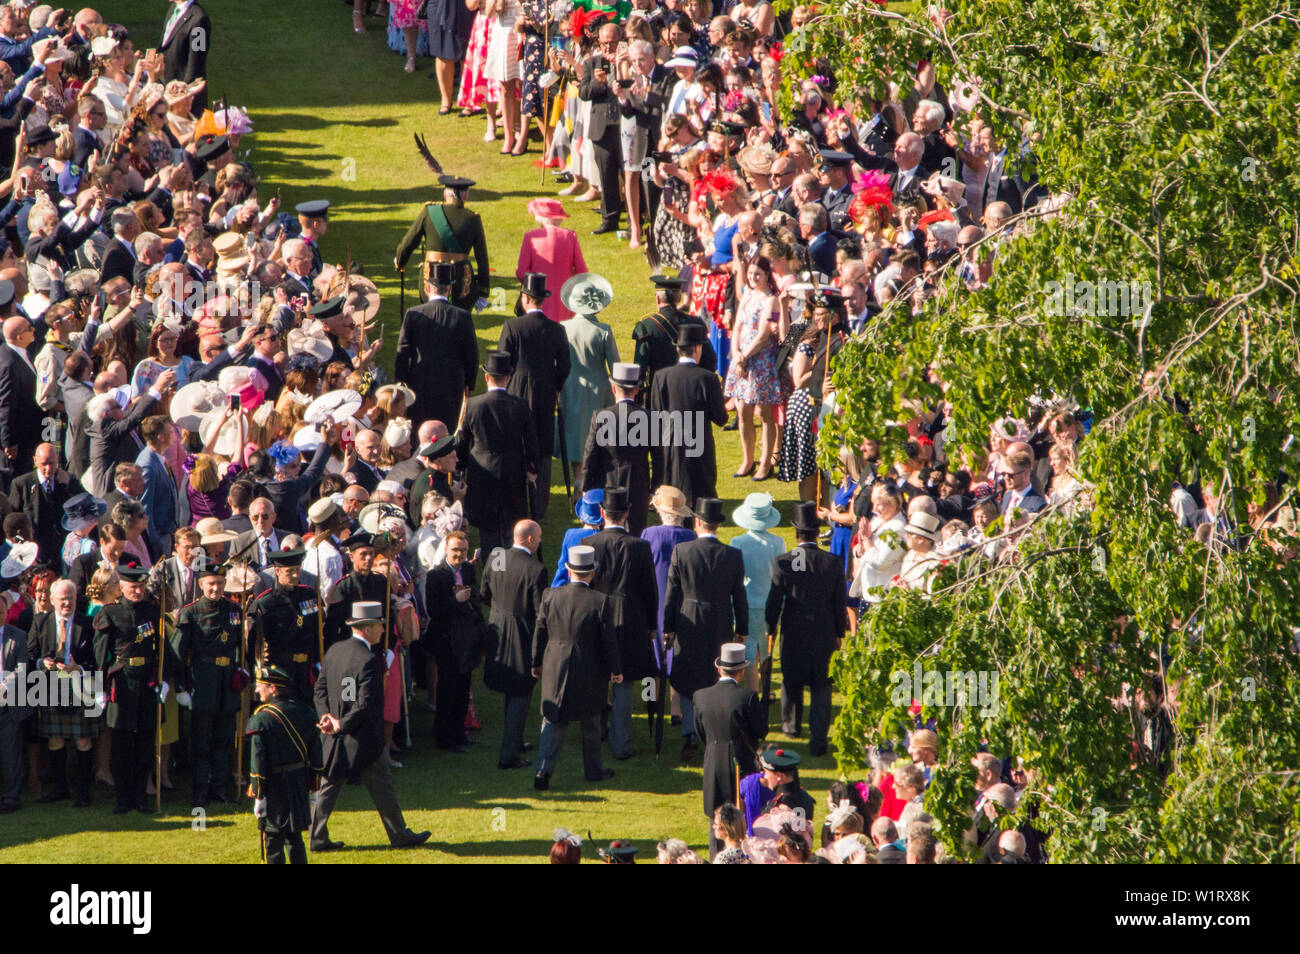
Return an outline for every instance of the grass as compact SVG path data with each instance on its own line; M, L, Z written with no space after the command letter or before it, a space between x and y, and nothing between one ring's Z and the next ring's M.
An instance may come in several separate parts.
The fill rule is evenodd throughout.
M412 132L421 132L446 170L478 180L469 204L484 217L495 284L512 290L521 234L535 226L524 205L535 194L553 194L556 187L540 185L538 143L530 144L531 158L506 158L482 141L484 120L437 116L437 89L428 59L410 76L402 71L403 57L388 50L377 20L364 37L352 34L348 8L335 0L259 6L255 15L235 0L204 0L215 27L209 69L212 95L248 108L255 130L243 143L262 183L262 202L279 186L285 209L310 198L330 199L331 228L321 245L325 259L342 263L350 250L381 290L385 364L390 368L400 323L393 250L423 202L436 198L440 190L412 145ZM313 863L398 862L516 862L545 860L554 827L563 826L606 843L615 837L631 839L652 860L655 840L674 835L702 849L707 839L698 768L680 764L678 736L666 734L663 757L655 760L644 710L634 716L635 757L613 765L617 777L596 787L583 783L576 726L568 739L549 792L534 798L529 770L499 771L495 768L502 699L475 680L474 697L484 740L466 755L439 754L431 744L431 715L414 712L414 748L395 775L398 794L411 828L433 830L431 847L417 852L390 852L364 788L348 788L331 819L331 834L358 850L312 858ZM258 834L248 806L213 808L200 831L183 788L164 801L164 817L111 816L111 793L100 787L91 810L33 804L0 822L0 862L245 863L258 861ZM586 234L600 223L590 206L565 202L590 269L608 277L616 300L601 317L613 326L623 358L631 360L631 327L655 306L645 259L611 237ZM735 432L717 432L719 488L728 516L745 495L759 488L779 498L785 525L776 529L792 546L789 518L797 490L793 485L732 479L741 459ZM162 28L157 0L119 0L104 12L120 18L143 48ZM809 760L807 742L772 734L770 740L791 745L805 756L804 783L822 808L828 783L839 776L831 757ZM558 461L544 536L551 561L570 522ZM475 317L482 350L494 348L506 313L488 311ZM541 719L534 706L525 738L536 742ZM726 540L742 531L729 525L719 534Z

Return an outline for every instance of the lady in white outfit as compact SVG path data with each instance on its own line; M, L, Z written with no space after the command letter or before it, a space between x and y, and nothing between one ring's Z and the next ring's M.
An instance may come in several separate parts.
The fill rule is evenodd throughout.
M883 600L884 592L895 575L899 575L906 552L903 537L906 523L903 515L901 494L886 482L880 481L871 490L873 515L865 530L860 530L858 545L854 549L855 565L853 578L849 591L849 598L860 601L861 613Z
M522 15L522 7L519 0L484 0L483 15L493 20L491 39L484 71L485 78L501 83L501 105L504 135L504 144L500 151L502 155L514 153L519 127L519 90L521 74L518 57L520 34L516 32L515 25Z

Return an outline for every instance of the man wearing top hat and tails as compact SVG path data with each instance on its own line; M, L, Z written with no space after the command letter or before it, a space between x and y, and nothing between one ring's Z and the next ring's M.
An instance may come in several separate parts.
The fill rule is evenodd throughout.
M725 400L719 378L715 373L700 367L699 362L707 338L703 325L683 324L679 329L677 343L678 363L655 374L649 407L660 419L659 456L662 462L653 481L656 485L665 483L680 489L688 501L716 497L717 472L714 439L711 424L720 426L727 423Z
M485 236L480 216L464 207L466 196L475 181L462 177L440 174L439 181L444 187L444 201L440 203L426 203L398 246L395 255L395 266L400 273L422 238L426 247L421 276L427 278L427 270L433 262L446 262L454 265L456 273L450 298L453 304L467 310L486 307L490 284L489 263ZM469 261L471 251L474 257L474 266Z
M846 587L842 560L817 546L821 523L814 502L798 502L793 522L797 543L795 549L778 557L766 605L766 627L768 634L775 634L779 623L781 639L780 651L783 686L782 699L782 733L798 737L803 687L808 686L811 692L810 731L812 756L819 756L828 752L827 736L830 724L832 688L829 673L830 656L838 649L847 627Z
M693 697L695 734L705 745L703 761L703 806L705 815L711 820L718 805L737 802L736 768L743 777L757 771L756 754L767 731L767 714L755 692L740 685L738 680L747 666L745 643L724 643L715 664L719 681L698 691ZM710 859L714 857L721 846L710 825Z
M682 758L689 761L697 749L693 703L693 694L716 681L715 662L724 643L744 641L748 631L748 607L744 583L744 565L741 553L717 539L717 530L723 521L722 502L715 498L700 498L694 510L697 539L680 542L672 552L668 573L663 622L665 645L675 651L669 680L681 698L683 746Z
M328 820L344 784L359 781L364 783L381 818L391 846L399 849L424 845L431 832L416 833L407 827L392 784L390 762L384 755L384 677L386 660L376 648L384 632L384 606L375 602L355 602L347 622L352 635L328 649L313 694L319 721L317 725L324 737L322 750L324 777L312 814L310 847L313 852L340 850L345 844L329 839Z
M533 644L532 676L541 679L543 718L534 786L537 791L546 791L564 742L568 723L577 719L581 724L584 773L587 781L604 781L615 774L602 766L600 716L604 706L609 682L622 683L622 667L611 604L606 596L589 587L595 568L595 551L589 546L580 545L570 548L567 559L570 580L567 585L546 591L536 623Z
M478 346L471 313L451 303L449 297L456 280L456 266L449 262L434 262L429 266L424 286L426 303L408 310L404 316L395 357L395 379L410 387L417 397L408 408L407 415L414 422L438 421L454 432L460 420L460 411L472 389L478 362Z
M455 451L466 470L465 517L479 533L480 547L485 555L510 541L515 523L529 516L529 492L526 488L538 480L538 443L532 413L525 401L506 392L511 371L510 355L502 352L489 352L483 365L487 391L470 399Z
M610 486L626 487L628 495L628 532L638 537L645 528L651 495L650 441L651 431L648 412L636 402L640 387L641 367L634 363L615 363L611 380L615 403L593 414L583 454L581 493Z
M269 864L284 864L287 843L289 864L307 864L307 854L301 834L311 826L310 786L312 774L323 771L323 759L316 713L309 703L293 696L291 675L277 666L258 668L255 690L261 705L254 711L245 728L250 754L250 794L254 799L254 812L263 835L264 861Z
M538 444L537 481L532 488L531 518L542 520L548 508L555 437L556 406L565 381L571 370L570 346L563 326L547 317L540 306L552 293L546 286L546 275L530 271L524 275L516 317L504 322L497 350L510 355L513 367L508 386L508 393L526 400L531 410Z
M684 324L697 324L706 330L699 365L709 371L717 371L717 357L707 338L707 329L702 319L683 311L678 308L685 283L681 278L662 275L652 275L650 280L656 287L656 311L642 318L633 329L633 338L635 342L634 361L641 367L643 388L648 395L655 373L676 364L678 357L676 346L680 327Z

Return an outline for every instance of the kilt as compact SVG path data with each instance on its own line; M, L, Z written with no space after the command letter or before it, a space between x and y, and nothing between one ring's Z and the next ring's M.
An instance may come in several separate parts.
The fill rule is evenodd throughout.
M56 738L68 739L87 738L97 738L103 725L103 713L94 717L87 716L85 708L80 706L47 706L40 708L38 716L38 730L40 736L47 739Z

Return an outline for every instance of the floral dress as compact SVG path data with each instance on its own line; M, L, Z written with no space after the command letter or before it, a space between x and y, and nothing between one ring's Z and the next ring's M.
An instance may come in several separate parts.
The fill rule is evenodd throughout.
M776 368L777 344L770 336L767 345L749 360L746 371L741 373L739 362L732 364L726 378L724 394L748 405L774 405L782 401L782 391ZM767 321L774 302L768 295L750 289L745 292L738 313L735 330L738 337L738 350L744 353L758 336L763 323Z
M519 55L520 67L522 75L522 98L521 109L524 116L543 116L544 92L538 84L546 68L543 35L529 29L524 35ZM534 23L541 24L547 15L547 4L542 0L524 0L523 13Z
M416 17L422 0L389 0L389 21L386 40L391 51L405 54L406 48L403 30L414 27L418 28L416 47L416 56L429 56L429 46L426 22Z
M464 63L459 94L455 105L459 108L469 110L482 109L486 103L497 103L500 97L500 84L484 77L483 72L491 42L494 21L479 13L475 18Z

